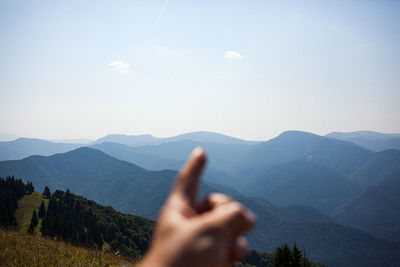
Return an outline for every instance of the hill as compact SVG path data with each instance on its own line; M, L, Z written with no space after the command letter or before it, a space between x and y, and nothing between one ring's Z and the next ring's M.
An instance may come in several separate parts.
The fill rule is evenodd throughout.
M31 261L45 265L58 264L97 265L107 263L109 255L113 255L115 263L122 261L120 257L115 256L120 254L139 260L144 254L143 248L148 248L150 237L150 231L153 227L152 222L130 215L126 215L115 212L111 207L104 207L78 196L71 194L68 189L65 193L58 190L47 198L50 193L43 194L36 192L28 193L18 201L17 218L20 224L20 233L0 231L0 235L8 242L1 245L3 249L0 255L0 265L6 265L13 264L26 265ZM272 266L271 261L273 257L279 260L292 260L306 262L308 266L324 266L320 264L311 264L301 250L297 250L294 254L295 249L288 254L277 254L285 245L275 250L276 257L266 252L251 251L244 261L234 266L247 266L248 262L255 266L265 267ZM1 181L1 190L10 192L9 197L14 193L18 193L22 187L30 187L17 180L9 178ZM39 225L31 231L29 237L26 233L27 229L24 225L27 217L33 213L35 209L39 209ZM60 241L87 247L96 248L102 251L108 251L112 250L115 254L101 253L71 246L65 243L50 241L55 238ZM38 244L42 252L38 253L23 253L22 249L26 249L30 252L35 249ZM86 257L92 258L92 254L96 255L98 261L87 262ZM33 237L40 234L50 239L37 238L36 241ZM45 255L48 257L42 257L43 249L52 254ZM48 205L43 205L43 196L46 196ZM5 200L9 202L15 201L12 197ZM52 252L55 245L57 253ZM18 238L19 233L23 238ZM31 230L32 222L29 230Z
M205 149L209 157L209 167L218 170L225 171L230 169L231 165L252 149L253 145L243 144L231 144L206 142L202 142L190 140L179 140L181 141L170 142L157 145L152 145L136 147L134 148L137 153L148 154L178 161L184 161L194 148L201 147Z
M318 209L326 214L331 214L336 208L352 199L359 191L358 187L342 175L329 168L314 163L308 160L296 160L281 164L246 180L242 187L242 192L248 195L262 197L275 204L280 206L297 205L307 205Z
M320 136L305 132L293 131L287 131L277 137L265 142L253 146L252 150L242 156L233 166L231 172L234 176L240 179L246 178L260 173L270 168L289 161L307 159L312 162L328 167L344 175L350 175L375 153L358 146L352 143Z
M334 215L334 219L342 224L364 230L379 236L384 237L390 240L399 240L400 236L398 230L396 230L400 224L400 176L397 180L383 183L377 185L371 186L366 189L359 195L338 209ZM387 234L393 232L393 235Z
M9 194L1 198L0 206L3 207L4 203L10 203L17 204L17 209L14 214L19 225L15 225L11 220L6 224L2 223L2 226L7 228L11 226L15 229L19 229L23 232L28 232L34 234L38 234L51 239L63 240L72 244L100 250L108 250L117 251L126 256L135 259L140 259L148 249L150 242L154 226L154 222L142 217L120 213L109 207L105 207L79 196L73 194L68 190L65 192L58 190L51 194L42 194L37 192L25 191L25 195L17 201L13 196L22 190L31 187L22 183L18 179L8 178L4 180L0 178L0 192L7 191ZM33 225L34 219L35 217L37 222ZM0 218L5 217L2 213Z
M360 185L366 187L372 185L376 185L400 179L400 151L392 149L376 153L368 160L353 174L350 177L351 180Z
M154 218L169 192L176 172L172 171L162 171L156 172L143 169L130 163L118 160L99 151L88 148L81 148L70 152L49 157L32 156L23 160L0 162L0 175L7 173L13 173L24 179L32 180L40 189L46 184L51 184L52 188L68 188L88 198L94 199L102 204L115 206L118 210L148 217ZM339 225L313 209L299 206L283 208L276 207L263 200L248 198L233 190L229 190L222 186L217 190L208 185L202 183L201 190L204 194L214 191L225 192L235 192L235 198L242 202L257 214L259 225L256 230L248 235L249 241L252 247L264 251L271 251L285 242L289 244L296 242L301 248L305 248L310 259L314 261L325 262L332 266L362 266L369 262L373 266L382 266L400 262L398 248L389 242L372 236L364 232Z
M109 155L118 159L127 161L140 166L147 169L152 170L166 170L164 169L179 170L185 161L182 160L177 160L168 158L164 158L160 156L154 154L142 153L137 148L126 145L125 144L109 142L105 142L92 145L90 147L101 151Z
M39 155L48 156L53 154L66 152L77 148L82 146L78 144L64 143L56 143L43 140L40 139L22 138L15 139L17 140L6 142L0 142L0 160L12 160L21 159L33 155Z
M354 132L346 132L348 133L340 132L333 132L326 135L328 137L346 141L349 141L359 145L367 149L375 151L381 151L391 149L396 149L400 150L400 134L386 134L377 132L369 131L358 131Z
M384 230L396 226L400 221L400 206L393 201L376 186L367 189L361 194L338 210L334 216L334 219L344 225L361 229L372 233L378 235Z
M112 206L121 211L151 218L155 218L161 202L165 199L169 192L169 187L164 184L172 184L174 178L177 172L168 170L162 171L149 171L138 166L125 161L118 160L100 151L88 148L80 148L73 151L48 157L38 156L33 156L17 161L6 161L0 162L0 176L6 176L5 173L13 173L17 176L22 178L29 177L39 190L43 190L46 185L52 189L57 188L65 190L68 188L72 191L107 206ZM142 205L135 205L138 201Z

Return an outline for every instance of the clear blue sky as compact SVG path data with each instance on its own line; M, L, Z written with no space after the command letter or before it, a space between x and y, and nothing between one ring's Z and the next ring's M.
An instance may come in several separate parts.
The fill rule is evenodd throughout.
M139 134L148 133L161 137L199 130L214 131L246 139L263 140L270 138L285 130L296 129L322 134L334 131L375 130L385 132L400 132L400 1L244 1L162 1L0 1L0 132L39 138L97 138L110 133Z

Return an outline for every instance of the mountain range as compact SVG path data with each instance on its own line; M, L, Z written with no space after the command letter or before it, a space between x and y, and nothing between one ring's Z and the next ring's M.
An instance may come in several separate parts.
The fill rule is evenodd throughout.
M333 266L347 266L346 262L354 266L388 266L397 260L400 236L400 193L400 151L395 149L376 152L352 142L305 132L288 131L270 140L262 142L250 142L207 132L200 132L162 139L147 136L145 142L142 137L113 135L97 140L88 149L79 144L56 143L33 139L19 139L9 142L0 142L0 155L2 160L23 159L0 162L0 176L13 175L32 181L40 188L47 185L53 188L70 189L74 192L105 205L110 205L118 210L155 219L159 209L168 194L175 175L192 149L198 146L205 148L209 157L209 163L201 187L201 195L214 191L226 193L241 201L259 216L259 228L249 235L250 244L260 250L271 251L283 242L294 243L305 247L312 260L323 262ZM33 156L21 159L30 155L54 155L49 157Z
M176 142L186 140L190 140L198 142L206 142L224 144L255 144L259 142L255 141L248 141L233 137L217 133L205 131L196 131L198 132L193 132L182 134L176 136L164 138L158 138L148 134L144 135L126 135L116 134L108 135L97 140L93 143L102 143L107 142L120 143L132 146L153 145L167 143Z
M155 219L158 210L168 194L177 171L150 171L128 162L116 159L100 151L89 148L80 148L73 151L48 157L38 156L32 156L21 160L0 162L0 177L12 174L32 182L42 189L46 184L52 188L70 189L88 198L99 202L104 205L110 205L121 211ZM263 199L256 199L247 197L236 191L225 186L217 185L209 185L202 182L201 187L202 195L215 191L228 193L246 205L258 215L259 227L249 235L250 244L256 249L270 251L284 242L290 243L295 242L300 246L306 248L310 258L317 261L325 262L334 266L345 266L345 263L352 262L353 266L361 266L366 263L390 262L396 260L397 247L389 242L358 230L339 225L331 219L312 208L303 206L292 206L281 208L270 203Z

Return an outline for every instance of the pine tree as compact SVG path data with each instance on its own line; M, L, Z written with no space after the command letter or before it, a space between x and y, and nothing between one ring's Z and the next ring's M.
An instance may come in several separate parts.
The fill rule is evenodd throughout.
M285 244L281 246L276 249L275 250L273 254L273 258L272 262L274 267L287 267L291 266L293 255L291 254L293 254L289 246L285 243Z
M36 210L34 210L31 220L30 226L28 230L29 233L34 234L35 229L38 224L38 218L36 212Z
M293 267L301 267L302 263L302 260L303 256L301 250L299 250L296 244L297 243L294 243L292 255L293 255L292 264Z
M27 182L26 188L27 194L32 194L30 193L34 192L34 187L32 183L33 182Z
M44 218L46 215L46 211L44 201L42 201L40 207L39 206L38 218Z
M304 254L302 260L302 265L300 266L305 267L310 267L312 266L311 262L307 259L306 255L306 251L304 249Z
M51 197L51 193L50 190L46 185L43 193L43 197L44 197L48 199L52 198Z

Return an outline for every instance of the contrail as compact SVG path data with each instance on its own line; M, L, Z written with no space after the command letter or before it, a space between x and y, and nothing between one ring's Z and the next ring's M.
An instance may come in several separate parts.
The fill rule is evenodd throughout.
M158 23L160 20L160 19L162 16L167 6L168 2L168 0L166 0L161 10L158 18Z

